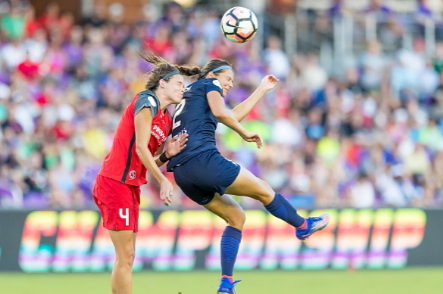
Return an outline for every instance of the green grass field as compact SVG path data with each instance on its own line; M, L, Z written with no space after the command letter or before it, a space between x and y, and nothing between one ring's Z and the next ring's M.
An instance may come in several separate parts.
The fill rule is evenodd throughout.
M403 270L369 270L352 272L334 271L296 271L292 272L280 271L266 272L262 271L246 272L237 272L236 278L244 280L236 286L239 294L278 294L282 293L325 294L381 294L385 293L394 294L436 294L443 293L443 268L416 268ZM68 274L40 274L0 273L0 293L5 294L110 294L110 273ZM135 273L133 279L133 294L176 294L180 292L184 294L210 294L216 292L219 279L219 273L198 271L187 273L155 273L149 272Z

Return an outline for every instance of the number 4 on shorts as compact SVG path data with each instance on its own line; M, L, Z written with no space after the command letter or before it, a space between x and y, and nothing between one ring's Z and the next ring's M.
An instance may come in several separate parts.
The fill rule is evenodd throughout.
M129 208L126 208L126 214L123 214L123 210L121 207L119 210L119 214L121 218L126 220L126 226L129 226Z

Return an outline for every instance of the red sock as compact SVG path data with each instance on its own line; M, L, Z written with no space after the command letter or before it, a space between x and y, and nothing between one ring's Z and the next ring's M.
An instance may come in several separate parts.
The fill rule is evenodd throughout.
M308 225L307 227L307 223L306 219L305 219L303 224L300 226L295 228L300 229L307 229Z

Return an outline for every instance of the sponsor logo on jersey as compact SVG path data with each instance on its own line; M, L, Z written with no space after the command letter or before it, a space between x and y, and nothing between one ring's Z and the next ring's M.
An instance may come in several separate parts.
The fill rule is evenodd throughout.
M215 80L213 81L214 85L215 85L221 88L222 88L221 83L217 80Z
M157 140L159 140L161 145L166 139L167 139L163 131L156 125L155 125L152 130L151 134L155 136Z
M129 176L131 180L135 179L136 175L136 171L135 170L131 170L133 171L130 171Z
M154 108L155 106L156 108L157 104L154 98L150 96L148 96L148 99L150 103Z
M192 86L189 86L185 88L185 90L186 92L191 90Z
M183 135L188 133L186 129L184 129L180 131L176 136L178 138L182 136Z

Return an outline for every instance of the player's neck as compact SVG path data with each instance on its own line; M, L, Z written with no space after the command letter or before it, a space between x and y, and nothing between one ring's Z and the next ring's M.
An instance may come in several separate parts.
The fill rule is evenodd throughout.
M165 114L167 108L171 103L166 100L168 99L164 97L163 93L160 92L162 91L156 91L158 92L154 92L154 93L157 97L160 103L160 108L162 112L162 114Z
M166 103L164 100L159 98L160 103L160 107L162 114L165 114L167 108L170 104L171 103Z

